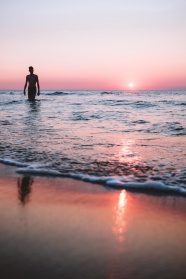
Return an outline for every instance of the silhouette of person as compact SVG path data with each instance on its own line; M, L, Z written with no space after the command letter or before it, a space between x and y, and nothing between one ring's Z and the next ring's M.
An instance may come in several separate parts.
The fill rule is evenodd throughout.
M33 73L34 72L34 68L31 66L30 65L29 70L30 74L26 76L26 80L24 88L24 95L26 95L26 88L28 83L28 99L33 101L34 99L35 101L36 91L36 83L37 85L38 92L37 94L39 97L40 93L40 88L38 76Z
M29 200L29 195L31 192L31 185L32 185L34 181L32 177L26 176L23 177L18 179L18 183L17 181L18 187L19 199L23 205L27 203Z

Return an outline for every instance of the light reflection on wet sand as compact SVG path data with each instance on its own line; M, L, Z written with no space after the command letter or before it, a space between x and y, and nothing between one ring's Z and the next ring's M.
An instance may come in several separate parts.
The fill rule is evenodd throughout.
M125 235L127 227L127 221L125 217L126 210L127 204L127 194L126 190L123 190L119 192L118 201L113 210L113 224L112 231L118 243L118 245L116 242L117 251L115 255L113 255L113 257L112 262L110 266L110 270L108 278L110 279L115 278L119 278L122 276L126 275L123 268L121 272L121 266L123 266L123 264L121 261L125 248L125 240L126 242Z
M118 203L114 208L114 225L112 229L113 232L116 237L117 240L122 243L123 241L124 243L125 238L124 233L125 235L126 227L125 213L127 202L127 194L126 190L122 190L119 195Z
M109 191L101 186L68 179L53 179L36 177L27 179L26 184L29 188L29 201L22 206L19 186L23 181L23 177L12 178L0 177L0 271L4 279L10 278L25 278L25 273L27 279L38 278L130 278L183 278L186 271L185 263L186 245L186 199L181 197L167 196L157 196L133 193L125 191Z

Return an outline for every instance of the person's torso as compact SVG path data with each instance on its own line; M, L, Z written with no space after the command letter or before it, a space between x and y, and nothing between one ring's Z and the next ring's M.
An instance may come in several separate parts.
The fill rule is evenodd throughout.
M35 87L36 85L37 79L37 75L33 75L35 74L31 75L28 75L27 78L29 83L29 87Z

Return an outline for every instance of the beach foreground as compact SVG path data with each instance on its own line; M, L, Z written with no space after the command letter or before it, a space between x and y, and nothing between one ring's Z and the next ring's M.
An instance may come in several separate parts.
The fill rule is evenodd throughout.
M22 176L15 173L15 168L1 165L0 172L0 272L2 279L18 278L99 278L185 278L186 270L185 260L186 252L186 198L178 196L158 195L130 192L123 190L118 191L109 189L102 186L69 179L62 179L43 177Z

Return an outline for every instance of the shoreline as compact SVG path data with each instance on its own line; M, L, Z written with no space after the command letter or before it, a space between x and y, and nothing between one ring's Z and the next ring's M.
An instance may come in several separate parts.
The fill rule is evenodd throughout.
M144 182L131 182L123 180L122 177L98 177L81 174L76 174L70 173L64 174L56 170L39 169L31 167L30 163L22 163L11 160L4 160L0 159L0 170L4 166L12 167L15 171L15 175L30 176L41 177L61 179L71 179L77 181L81 181L87 183L99 185L103 187L109 188L115 190L126 190L130 192L142 193L146 194L159 195L179 196L186 197L186 188L181 185L167 185L163 182L156 181L152 180Z
M0 244L1 248L0 255L0 272L4 279L25 278L25 273L27 279L42 278L55 279L62 278L135 278L170 278L184 278L186 271L185 261L186 247L186 199L180 196L156 195L127 191L123 189L115 190L104 187L100 185L67 178L59 178L32 176L25 176L15 172L15 167L0 165Z

